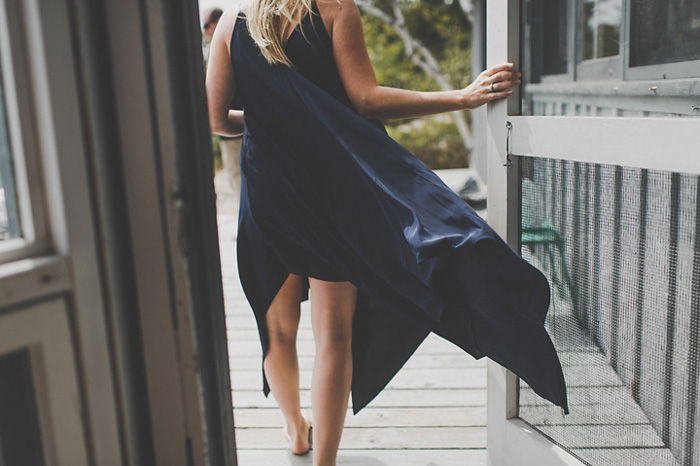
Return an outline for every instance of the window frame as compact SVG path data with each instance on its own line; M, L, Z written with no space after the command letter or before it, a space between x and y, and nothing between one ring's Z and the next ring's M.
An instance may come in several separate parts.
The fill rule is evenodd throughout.
M696 78L700 77L700 59L696 60L690 60L679 62L631 67L629 63L630 61L630 41L628 38L625 42L624 72L626 80L652 80L690 78ZM628 37L631 32L631 0L625 0L626 5L624 15L626 33L625 37Z
M614 56L581 60L581 45L583 32L579 24L581 17L581 0L566 0L568 8L568 34L569 72L565 73L540 76L540 83L584 82L599 81L632 81L695 78L700 77L700 60L692 60L662 64L630 67L631 0L623 0L622 22L620 28L620 53Z
M33 377L37 413L45 464L69 464L77 466L88 466L87 450L75 447L85 444L85 433L80 413L73 403L65 400L75 400L79 395L78 381L74 350L72 346L69 311L64 299L57 298L22 308L20 312L12 312L0 313L0 355L5 355L20 350L29 350L29 368ZM35 325L40 321L44 325Z
M696 78L700 77L700 60L693 60L681 62L653 65L630 67L628 57L625 67L625 78L628 80L641 80L652 79L656 80L669 79Z
M38 127L33 109L32 76L29 60L30 53L25 26L26 11L21 1L15 0L0 1L0 82L3 89L4 111L17 200L22 236L0 242L0 264L37 256L51 251L50 238L45 206L45 193L41 166Z

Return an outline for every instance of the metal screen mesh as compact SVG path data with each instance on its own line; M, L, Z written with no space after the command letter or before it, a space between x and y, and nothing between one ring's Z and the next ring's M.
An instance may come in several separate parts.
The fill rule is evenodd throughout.
M545 272L552 286L552 303L546 324L561 358L569 391L571 414L563 418L561 411L538 398L523 381L520 390L520 417L583 461L593 465L700 465L697 398L700 319L700 228L698 176L550 159L522 157L520 161L522 205L522 255Z

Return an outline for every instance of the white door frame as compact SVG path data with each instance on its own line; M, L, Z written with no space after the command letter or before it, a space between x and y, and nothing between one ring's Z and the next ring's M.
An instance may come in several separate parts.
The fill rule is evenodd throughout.
M235 464L235 446L216 220L211 143L204 91L204 72L197 2L190 0L159 2L144 0L104 1L105 23L111 56L115 114L124 175L126 212L132 247L132 259L141 336L153 449L156 464L170 466ZM79 0L87 9L92 0ZM136 443L135 430L128 434Z
M37 398L38 421L46 465L210 466L236 464L212 173L211 146L206 107L197 2L190 0L155 2L147 0L0 0L0 66L7 113L24 236L0 244L0 355L26 349Z
M488 222L518 252L520 245L520 199L518 173L519 158L514 155L552 158L700 174L700 157L693 157L700 146L700 118L679 119L673 118L528 117L519 115L519 97L517 93L507 101L496 102L488 106L487 148L489 200ZM490 360L488 370L488 462L492 466L511 465L526 466L583 465L583 463L518 418L518 400L519 380L515 375ZM487 67L508 61L518 64L520 45L520 0L489 0L487 15Z
M505 466L509 465L528 466L567 465L584 466L582 463L551 442L517 417L519 381L515 375L493 361L489 361L487 380L487 425L488 429L487 444L488 464L492 466ZM513 213L519 212L520 199L518 185L518 159L509 160L506 152L507 122L510 114L519 112L518 95L516 91L511 99L488 104L487 113L488 219L489 223L515 250L519 251L519 217ZM519 47L520 0L490 0L487 4L487 67L510 61L518 67Z

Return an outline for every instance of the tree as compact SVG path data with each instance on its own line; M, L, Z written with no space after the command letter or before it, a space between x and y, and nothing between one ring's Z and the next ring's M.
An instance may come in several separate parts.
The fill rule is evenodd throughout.
M469 82L469 47L472 22L470 0L373 0L355 0L363 13L368 45L380 83L399 87L424 88L435 90L450 90L466 86ZM464 112L452 112L451 115L468 157L472 147L472 137ZM418 78L415 74L423 74L428 80ZM406 60L412 65L406 67Z

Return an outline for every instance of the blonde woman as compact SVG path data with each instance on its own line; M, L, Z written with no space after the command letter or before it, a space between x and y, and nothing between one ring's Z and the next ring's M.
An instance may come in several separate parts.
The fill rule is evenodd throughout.
M510 95L520 76L509 63L482 72L468 88L446 92L420 92L378 86L365 45L360 14L353 0L251 0L240 13L225 12L214 35L206 84L212 131L225 136L244 135L241 163L243 177L238 239L239 275L257 320L263 351L263 384L266 395L271 389L285 417L291 452L301 455L309 450L310 424L300 410L296 337L301 302L310 292L312 321L316 350L311 393L312 398L314 466L335 466L350 392L355 414L380 392L432 330L476 357L488 356L520 375L538 393L567 410L566 390L559 360L543 325L549 302L549 286L543 275L516 255L474 211L450 190L426 166L388 137L378 119L405 118L473 108ZM245 113L228 110L235 92L242 99Z

